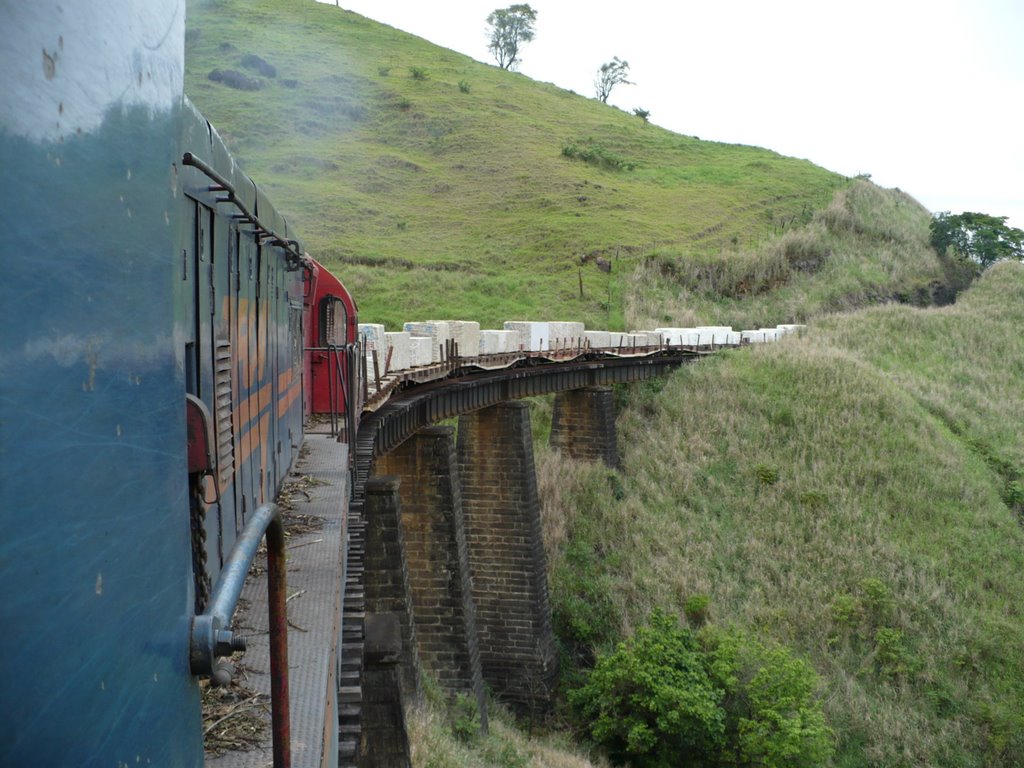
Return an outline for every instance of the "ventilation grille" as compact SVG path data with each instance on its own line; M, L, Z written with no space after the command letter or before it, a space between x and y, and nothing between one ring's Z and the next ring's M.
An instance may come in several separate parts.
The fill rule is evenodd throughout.
M216 346L215 378L217 439L218 453L219 483L221 488L225 487L234 476L234 458L231 375L232 371L232 357L230 341L218 340Z

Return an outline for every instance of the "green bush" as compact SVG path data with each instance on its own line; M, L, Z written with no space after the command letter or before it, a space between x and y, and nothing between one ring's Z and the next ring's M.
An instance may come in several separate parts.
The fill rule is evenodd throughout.
M452 733L458 740L464 743L474 743L480 735L480 721L476 702L474 698L465 694L458 694L449 713L451 723Z
M726 747L721 757L726 762L744 766L762 766L766 768L809 768L827 763L833 752L833 734L826 724L821 704L816 697L819 679L812 667L785 647L764 644L736 631L725 632L708 629L701 638L708 656L712 679L724 692L723 700L726 713Z
M690 626L697 628L704 626L707 622L708 618L708 608L710 600L708 596L703 594L695 594L687 598L684 604L684 614Z
M562 586L554 596L552 607L557 634L565 644L572 663L590 666L593 661L592 649L610 644L615 638L619 620L610 597L611 578L603 567L605 557L583 540L575 540L568 545L563 563L559 566L556 577Z
M658 768L698 763L721 749L725 730L724 712L721 706L722 691L713 686L692 633L680 627L675 619L657 611L652 617L650 625L639 629L631 640L620 644L614 653L600 657L586 683L569 694L570 703L585 720L591 736L616 759L629 761L640 768Z
M572 159L577 159L595 166L611 170L623 170L630 171L635 170L636 164L617 155L591 139L587 139L579 143L573 142L563 146L562 151L563 156Z
M465 93L469 93L471 89L469 82L464 79L459 81L458 85L460 92Z
M614 759L626 761L638 768L665 768L678 765L709 766L728 765L796 768L825 765L833 753L833 738L816 695L819 679L811 666L781 646L763 644L740 632L707 627L697 635L681 627L676 619L656 610L649 625L638 629L634 637L611 653L600 657L584 685L569 693L569 702L589 733Z

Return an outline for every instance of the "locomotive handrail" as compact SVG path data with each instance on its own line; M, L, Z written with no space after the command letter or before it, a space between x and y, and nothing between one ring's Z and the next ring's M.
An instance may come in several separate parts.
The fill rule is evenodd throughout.
M328 347L328 384L331 413L331 436L337 436L340 431L338 416L339 412L338 407L340 403L344 407L346 416L346 432L349 432L348 425L348 416L351 411L351 406L345 372L342 365L341 354L343 348L347 351L347 346L343 347L331 343ZM346 354L346 363L349 358Z
M268 604L269 608L272 724L274 768L290 768L290 726L288 680L287 617L287 584L285 560L285 536L282 515L276 504L264 504L253 512L238 538L221 572L207 609L204 613L193 618L190 647L190 664L193 675L210 675L221 684L230 679L230 673L218 666L217 658L245 648L244 639L235 636L230 627L239 599L244 581L264 535L267 541Z
M309 259L301 253L298 240L283 238L267 227L253 214L239 197L231 183L213 168L190 152L185 152L181 160L184 165L195 167L214 182L216 186L209 191L227 192L228 197L218 199L218 202L230 202L241 212L241 216L235 216L239 220L253 224L259 236L270 239L270 244L286 250L288 263L295 268L312 269Z

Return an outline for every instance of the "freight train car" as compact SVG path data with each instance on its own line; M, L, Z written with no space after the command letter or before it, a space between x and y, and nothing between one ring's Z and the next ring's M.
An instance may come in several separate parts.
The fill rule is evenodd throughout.
M183 96L185 5L177 0L109 0L74 3L44 1L0 5L2 85L0 89L0 218L4 241L0 281L0 510L5 534L0 542L2 698L0 764L7 766L190 766L204 764L199 677L226 675L219 658L240 644L223 616L225 582L240 583L246 553L274 523L272 502L302 443L304 418L313 408L312 370L317 369L327 403L342 412L354 386L355 304L340 282L306 255L299 240L260 189L238 168L214 130ZM351 431L357 410L348 408Z

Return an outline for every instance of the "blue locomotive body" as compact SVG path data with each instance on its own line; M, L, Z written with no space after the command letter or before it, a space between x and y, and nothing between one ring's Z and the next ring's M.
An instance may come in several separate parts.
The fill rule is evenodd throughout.
M5 534L0 542L2 697L0 765L201 765L203 760L199 686L190 663L190 628L246 522L260 504L273 499L301 443L304 411L303 341L314 274L284 220L232 160L212 128L183 95L185 17L181 0L97 0L80 4L43 0L0 5L0 64L7 78L0 92L0 216L4 240L0 286L0 513ZM190 461L185 396L189 394L209 430L207 463Z

